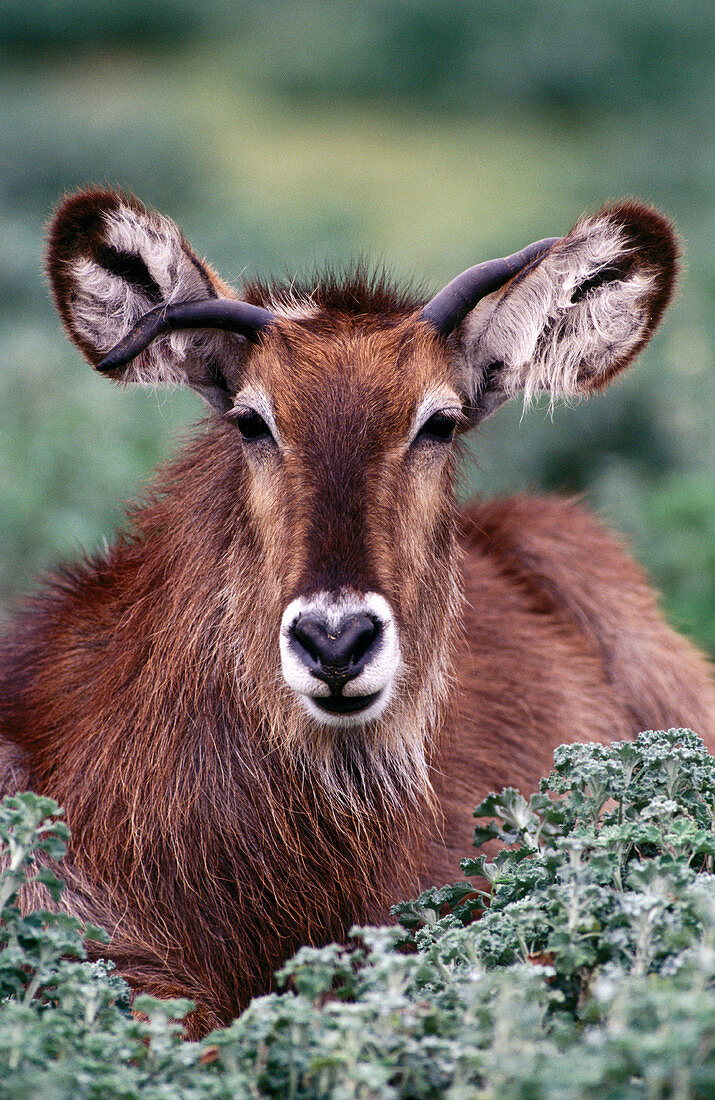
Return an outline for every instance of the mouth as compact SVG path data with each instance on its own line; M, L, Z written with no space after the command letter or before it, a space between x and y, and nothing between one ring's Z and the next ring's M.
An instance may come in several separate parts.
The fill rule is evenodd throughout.
M355 714L368 708L379 698L381 690L370 694L355 696L311 696L311 701L322 710L332 715L346 715Z

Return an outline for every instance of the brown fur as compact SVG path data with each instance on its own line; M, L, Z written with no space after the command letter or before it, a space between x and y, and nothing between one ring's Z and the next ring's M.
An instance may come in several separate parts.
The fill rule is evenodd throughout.
M471 841L471 808L486 791L509 783L532 789L560 742L630 737L642 728L686 724L712 737L712 695L703 658L664 625L640 570L575 502L523 499L477 504L460 515L453 500L454 458L442 450L406 443L416 406L427 389L460 385L451 348L414 318L414 303L364 279L314 295L317 315L278 321L246 356L240 384L271 393L284 449L260 457L243 446L231 418L213 416L131 513L129 528L108 551L55 574L29 603L0 650L0 788L31 788L64 804L74 839L65 869L67 909L111 931L108 953L136 990L195 998L191 1036L228 1021L252 995L269 989L274 969L301 944L344 939L353 923L384 920L391 902L429 882L454 879ZM282 677L276 635L285 605L301 593L343 589L377 591L390 603L399 627L404 664L393 702L379 720L346 729L323 726L302 711ZM69 260L78 246L59 217L52 268L58 302L70 302ZM95 194L81 214L98 224Z

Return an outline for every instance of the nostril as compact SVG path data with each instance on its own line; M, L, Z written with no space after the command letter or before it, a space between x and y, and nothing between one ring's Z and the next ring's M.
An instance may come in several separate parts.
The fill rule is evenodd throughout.
M291 638L302 660L311 668L320 666L321 657L321 642L324 632L319 621L306 615L301 615L292 625L290 629Z
M348 641L352 643L352 659L355 664L364 658L377 640L381 631L379 621L370 616L362 615L357 617L365 621L356 625L353 638Z
M382 632L380 621L375 617L362 613L349 616L336 627L331 626L320 616L308 613L299 615L290 628L291 642L296 654L315 676L335 688L356 677L365 665Z

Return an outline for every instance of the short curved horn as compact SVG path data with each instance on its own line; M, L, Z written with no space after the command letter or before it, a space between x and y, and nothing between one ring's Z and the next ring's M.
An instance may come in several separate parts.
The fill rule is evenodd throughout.
M243 302L230 299L210 299L194 301L188 301L156 307L143 316L134 326L103 358L96 369L101 372L107 372L126 364L144 350L158 336L173 330L192 328L216 328L239 333L250 340L276 320L276 315L266 309Z
M443 336L448 336L482 298L498 289L532 261L546 252L562 238L554 237L540 240L509 256L484 262L468 269L459 275L440 291L424 308L421 315L423 320L431 325Z

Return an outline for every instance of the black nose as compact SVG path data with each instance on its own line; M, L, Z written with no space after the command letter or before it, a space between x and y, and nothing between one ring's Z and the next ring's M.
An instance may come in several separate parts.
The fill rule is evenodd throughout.
M339 692L344 684L358 676L378 648L381 631L379 620L363 613L348 616L335 628L329 627L325 619L314 613L300 614L291 627L291 646L294 652L316 678L326 682L334 693Z

